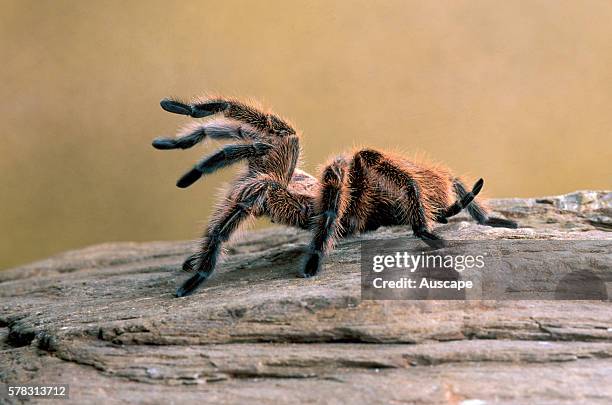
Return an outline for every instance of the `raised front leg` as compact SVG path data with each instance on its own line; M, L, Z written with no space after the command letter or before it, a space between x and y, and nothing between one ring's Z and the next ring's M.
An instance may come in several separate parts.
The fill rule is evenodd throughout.
M252 143L227 145L209 156L207 156L201 160L189 171L182 176L177 182L178 188L185 188L190 186L204 175L212 173L217 170L245 159L254 158L262 156L271 149L273 145L261 142L254 142Z
M162 100L160 104L163 109L172 113L190 116L194 118L201 118L213 115L219 113L230 119L247 124L257 130L270 135L281 136L285 136L297 133L288 122L277 115L265 112L255 106L236 100L229 98L208 98L201 101L197 101L192 103L184 103L178 100L166 99Z

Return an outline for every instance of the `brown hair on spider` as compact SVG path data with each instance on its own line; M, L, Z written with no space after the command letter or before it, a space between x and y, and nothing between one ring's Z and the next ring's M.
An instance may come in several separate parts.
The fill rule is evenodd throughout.
M303 277L314 277L321 269L322 259L339 238L374 230L382 226L410 225L415 236L434 248L444 246L444 240L430 230L434 222L443 223L464 209L481 225L516 228L516 222L490 216L482 204L475 200L484 183L480 178L469 191L463 182L444 167L417 163L402 156L367 148L336 156L327 163L318 179L298 167L300 155L299 134L285 119L238 100L216 96L189 104L169 99L161 100L161 107L169 112L200 118L216 115L220 117L189 127L175 138L156 138L152 145L158 149L187 149L207 138L234 141L202 159L178 180L177 187L187 188L204 175L241 161L246 161L248 167L234 181L214 212L205 231L199 252L187 258L182 269L196 272L175 292L178 297L190 294L213 273L221 252L221 245L249 218L267 216L275 222L312 231L312 237L299 273Z

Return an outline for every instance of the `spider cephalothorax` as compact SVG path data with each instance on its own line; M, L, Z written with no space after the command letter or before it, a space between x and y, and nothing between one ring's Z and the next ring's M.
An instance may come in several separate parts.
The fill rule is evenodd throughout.
M457 214L465 207L478 224L516 228L514 221L490 217L485 209L474 199L483 186L483 179L477 180L471 191L446 168L415 163L403 157L371 149L362 149L335 157L324 167L319 180L297 167L300 155L299 136L296 130L282 118L240 101L226 98L210 98L189 104L167 99L161 101L162 108L169 112L200 118L219 114L222 118L202 123L188 128L176 138L156 138L152 145L158 149L187 149L207 138L237 141L204 158L178 180L177 186L183 188L190 186L203 175L243 160L247 162L247 167L234 182L212 216L203 238L200 251L188 258L183 265L183 269L196 272L176 292L176 296L184 296L193 292L214 271L222 246L245 220L253 217L268 216L275 222L312 231L312 239L301 265L300 276L311 277L319 272L324 254L331 249L338 238L391 225L410 225L415 235L432 247L442 246L445 242L430 230L434 222L446 223L448 218Z

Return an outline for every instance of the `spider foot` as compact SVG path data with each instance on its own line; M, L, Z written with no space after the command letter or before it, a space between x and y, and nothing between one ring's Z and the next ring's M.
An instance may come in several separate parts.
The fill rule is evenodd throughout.
M306 254L304 262L299 276L305 278L310 278L315 276L321 271L322 252L311 251Z
M191 115L192 110L191 106L180 102L168 99L163 99L160 103L160 105L165 111L177 114L186 115Z
M199 179L202 177L203 173L199 170L197 168L193 168L182 176L176 183L177 187L182 188L186 188L193 184L194 183Z
M178 147L177 142L175 139L169 138L161 138L161 137L153 140L152 145L155 148L161 150L166 150L175 149Z
M191 294L209 277L209 273L199 272L195 274L182 284L182 286L177 289L176 294L175 292L176 297L183 297Z
M471 191L469 192L461 199L460 204L462 208L467 207L474 199L479 193L484 185L484 181L481 177L474 185Z
M203 137L201 133L197 133L178 138L158 137L152 141L152 146L159 150L186 149L193 147L195 145L201 141Z
M517 222L496 217L490 217L484 222L484 226L485 225L493 227L499 227L515 229L519 227Z
M478 195L482 188L484 184L484 181L481 177L474 185L471 192L474 196Z
M424 229L416 230L415 229L414 234L429 246L434 249L439 249L447 246L447 242L440 237Z

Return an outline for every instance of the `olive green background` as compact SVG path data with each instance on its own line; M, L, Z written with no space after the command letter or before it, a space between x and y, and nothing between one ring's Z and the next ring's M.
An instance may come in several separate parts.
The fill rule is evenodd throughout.
M162 111L157 102L170 95L188 98L210 91L257 98L292 120L302 130L305 167L312 171L330 155L361 144L417 152L446 163L458 173L485 177L485 193L494 197L548 195L589 188L610 188L612 151L612 1L179 1L20 1L0 1L1 103L0 183L2 187L0 213L0 269L69 249L103 241L185 239L197 237L210 212L217 188L232 176L234 168L209 177L186 190L176 189L174 183L206 150L156 151L150 145L151 138L171 134L188 120Z

